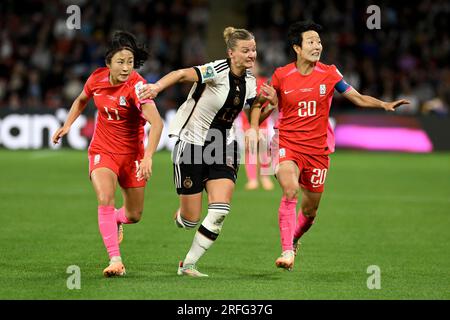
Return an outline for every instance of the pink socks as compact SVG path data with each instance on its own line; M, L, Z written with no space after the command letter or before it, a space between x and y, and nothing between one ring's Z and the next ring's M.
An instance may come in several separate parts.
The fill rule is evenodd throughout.
M294 234L294 238L299 238L306 232L307 232L314 222L314 218L311 218L304 215L300 210L298 214L297 223Z
M118 232L114 206L98 206L98 219L99 229L103 239L106 248L110 258L114 256L120 256L119 246L118 241Z
M297 199L289 200L283 196L280 204L279 211L279 224L281 239L282 251L293 250L293 240L295 228L296 220L296 211Z
M129 221L126 216L124 207L122 207L118 209L115 209L115 215L117 224L121 223L124 224L130 224L134 222Z

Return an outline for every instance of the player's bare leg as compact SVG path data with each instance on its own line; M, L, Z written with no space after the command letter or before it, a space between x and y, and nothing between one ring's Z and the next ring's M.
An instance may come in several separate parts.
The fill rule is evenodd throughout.
M180 202L180 206L177 210L174 215L174 220L176 224L179 228L190 229L195 228L198 224L201 216L202 206L202 192L190 195L179 195Z
M142 216L144 204L145 191L145 187L137 187L135 188L122 188L121 190L124 201L124 205L120 208L115 211L116 215L116 219L118 227L118 239L119 245L123 240L123 224L133 224L139 222Z
M279 164L276 175L283 192L283 197L280 204L279 211L279 224L282 248L282 253L275 263L277 267L292 270L295 260L295 255L293 245L293 239L295 228L295 218L298 193L300 189L299 180L299 176L300 172L299 169L294 161L284 161Z
M103 273L105 277L117 276L121 276L125 274L125 268L121 259L117 234L117 224L115 215L114 200L115 190L117 186L117 176L113 171L107 168L97 168L91 172L91 180L97 196L98 204L98 217L99 229L101 234L110 259L110 262L108 267L104 269Z

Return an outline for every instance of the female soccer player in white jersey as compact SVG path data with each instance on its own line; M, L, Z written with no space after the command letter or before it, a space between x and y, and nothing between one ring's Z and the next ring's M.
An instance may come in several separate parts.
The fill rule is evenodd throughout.
M300 237L312 226L318 209L329 165L329 154L334 151L334 134L328 120L333 94L335 90L357 106L380 108L393 112L397 106L409 103L406 99L392 102L384 102L370 96L362 95L345 82L341 74L334 65L327 65L319 62L322 51L322 46L319 34L321 26L311 22L297 22L290 26L288 36L291 45L296 54L297 60L277 69L272 76L272 84L277 93L278 99L279 119L275 127L278 131L276 152L272 151L273 162L278 163L275 173L283 192L279 210L279 225L281 238L282 254L276 261L276 266L290 270L294 264L294 259L298 249ZM299 214L296 220L297 195L301 190L302 198ZM263 112L261 120L271 112L267 107Z
M256 80L249 70L253 67L257 54L254 36L247 30L228 27L223 31L227 49L228 59L219 60L202 65L170 72L154 84L146 85L140 97L144 99L156 97L159 92L179 82L194 82L186 101L182 104L169 128L169 135L179 137L173 152L174 181L180 200L180 209L176 212L175 222L180 228L191 229L197 226L201 217L203 188L208 192L208 212L195 235L192 245L184 260L179 263L178 274L196 277L208 276L196 270L196 264L201 257L212 245L221 231L225 218L228 214L237 176L239 153L233 130L233 122L246 104L252 105L256 97ZM274 89L272 95L260 99L276 103Z

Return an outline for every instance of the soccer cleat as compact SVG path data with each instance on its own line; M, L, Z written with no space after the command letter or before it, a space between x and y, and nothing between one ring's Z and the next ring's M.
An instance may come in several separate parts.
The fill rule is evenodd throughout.
M192 277L208 277L208 275L202 273L197 270L195 265L194 264L190 264L185 266L183 265L183 261L181 261L180 260L178 269L177 274L181 276L182 275L186 275Z
M294 238L293 243L293 248L294 254L296 257L300 249L301 245L300 238Z
M247 190L254 190L258 189L259 184L257 180L251 180L246 183L245 188Z
M120 245L123 240L123 225L124 224L120 223L118 225L118 245L119 243Z
M108 267L107 267L103 270L103 274L105 277L124 276L126 273L125 267L120 258L118 259L113 259L117 257L113 257L110 261L110 263Z
M290 271L293 269L295 258L295 254L293 250L286 250L282 252L281 256L277 259L275 263L278 268L283 268L289 271Z
M270 177L268 176L262 176L261 178L261 182L263 189L269 191L274 189L274 185Z

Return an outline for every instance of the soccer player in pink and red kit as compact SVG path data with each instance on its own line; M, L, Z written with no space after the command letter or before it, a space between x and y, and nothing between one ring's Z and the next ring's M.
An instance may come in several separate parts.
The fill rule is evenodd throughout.
M137 93L146 81L133 69L141 67L148 57L146 50L137 45L135 37L130 33L118 31L113 36L105 58L106 67L96 69L90 76L85 84L84 89L73 103L64 125L53 134L53 142L57 143L59 139L68 133L72 124L84 110L89 100L93 97L98 112L94 135L89 147L88 153L90 178L97 196L98 204L98 219L99 229L111 261L102 273L107 277L125 275L125 268L121 258L119 244L122 240L122 224L129 224L138 222L141 217L144 205L144 188L152 173L152 156L159 142L163 127L163 123L155 104L152 100L139 100ZM124 204L120 209L116 209L114 200L117 183L121 186ZM144 126L147 120L151 125L147 146L144 151Z
M274 139L272 155L276 164L275 174L284 193L279 208L279 225L281 237L282 254L276 261L276 266L291 271L300 244L299 240L314 222L319 205L329 165L329 154L334 152L334 134L329 122L329 115L334 89L357 106L366 107L382 108L388 111L394 111L396 107L410 102L403 100L384 102L370 96L362 95L349 85L334 65L327 65L319 62L322 50L321 40L319 34L321 27L313 22L296 22L289 27L288 36L291 45L296 54L296 61L276 69L272 77L272 85L278 97L279 118L275 128L279 130ZM271 108L264 108L260 118L252 115L252 124L267 117L271 113ZM302 190L300 210L296 219L297 195Z

